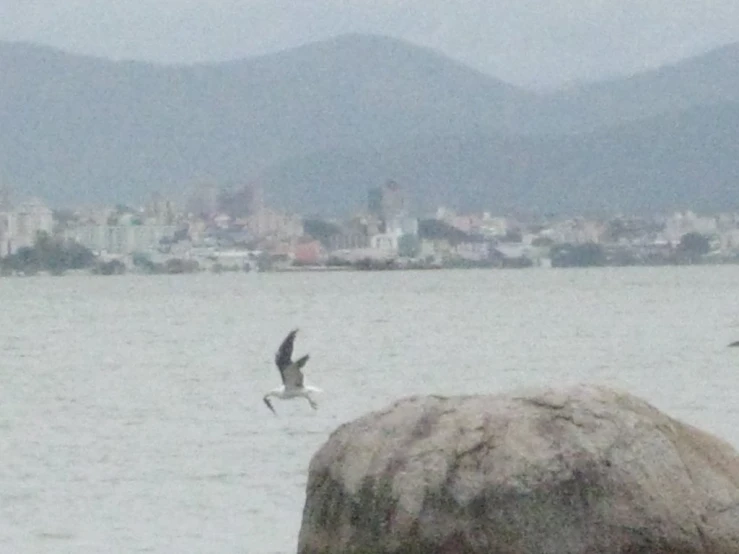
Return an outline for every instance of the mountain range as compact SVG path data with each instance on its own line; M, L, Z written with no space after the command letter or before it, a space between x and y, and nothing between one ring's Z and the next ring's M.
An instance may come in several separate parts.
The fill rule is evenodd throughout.
M348 35L265 56L210 64L170 65L91 58L31 44L0 42L0 184L10 185L18 196L39 195L53 205L88 203L142 203L154 192L181 197L197 183L212 182L225 186L261 184L268 203L278 208L328 215L342 214L365 205L367 189L392 178L403 186L414 209L427 210L442 205L501 213L518 210L560 213L609 212L647 213L679 209L710 210L739 209L739 45L730 45L667 67L626 78L587 84L544 94L522 89L467 67L435 51L383 36Z

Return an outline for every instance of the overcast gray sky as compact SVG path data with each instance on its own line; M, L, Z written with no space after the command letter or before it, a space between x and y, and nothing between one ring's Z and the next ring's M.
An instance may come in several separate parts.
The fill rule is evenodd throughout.
M368 32L390 35L433 48L471 66L516 84L548 84L601 77L607 73L637 71L707 50L715 46L739 40L739 0L461 0L457 2L443 0L120 0L0 0L0 39L30 41L103 57L176 62L230 59L269 52L349 32Z

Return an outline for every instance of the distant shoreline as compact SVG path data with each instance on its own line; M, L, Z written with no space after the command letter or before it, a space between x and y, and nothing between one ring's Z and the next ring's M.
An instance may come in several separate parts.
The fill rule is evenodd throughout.
M65 277L86 276L125 276L129 275L145 277L151 277L173 275L195 275L210 274L214 275L229 274L242 274L247 275L252 273L265 274L317 273L356 272L390 272L444 270L469 270L474 269L491 271L502 270L529 269L551 271L555 271L559 269L599 269L685 267L739 266L739 263L726 263L721 263L630 265L575 266L557 267L528 266L519 268L513 267L451 266L398 266L376 267L358 267L354 265L340 266L291 266L261 270L244 271L240 270L213 271L206 269L200 269L193 271L171 272L158 272L150 273L142 271L127 271L116 273L100 273L86 269L78 269L55 273L47 271L38 271L30 274L16 273L10 273L0 274L0 278Z

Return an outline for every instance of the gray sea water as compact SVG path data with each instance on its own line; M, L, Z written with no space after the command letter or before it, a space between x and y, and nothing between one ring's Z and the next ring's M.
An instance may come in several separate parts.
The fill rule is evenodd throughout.
M640 395L668 413L715 433L739 447L739 349L726 348L729 341L739 339L739 267L706 267L561 270L458 271L89 277L79 276L0 279L0 552L27 553L295 553L308 466L312 455L337 425L408 394L500 393L517 387L595 382L613 385ZM306 369L307 381L324 389L315 413L304 400L276 401L277 417L266 409L260 397L280 382L272 357L285 333L300 326L294 353L312 355Z

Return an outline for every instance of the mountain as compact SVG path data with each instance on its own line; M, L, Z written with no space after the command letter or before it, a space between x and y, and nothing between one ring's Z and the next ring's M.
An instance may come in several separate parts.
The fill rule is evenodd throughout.
M542 98L538 109L541 116L549 115L551 124L545 129L550 132L556 132L591 129L693 108L697 106L739 101L739 44L730 44L701 55L656 69L624 78L602 81L548 94ZM542 132L541 120L536 120L536 131Z
M65 54L51 49L19 44L3 44L0 48L0 73L6 86L0 87L0 126L3 130L0 146L0 179L32 188L52 201L140 199L153 189L178 190L183 183L210 179L231 184L257 178L260 170L283 159L336 146L378 146L394 138L432 135L452 130L462 133L479 128L511 129L510 106L531 95L422 48L391 39L352 35L258 58L209 65L163 66L136 62L114 62Z
M739 86L736 45L645 74L542 95L523 90L468 68L436 52L387 37L348 35L261 57L212 64L172 65L101 60L22 43L0 43L0 182L14 186L19 196L38 194L54 205L88 202L141 202L154 192L176 195L197 182L211 181L225 186L261 182L269 204L307 212L341 213L364 204L368 188L392 178L405 186L420 209L441 203L497 211L534 207L544 211L622 210L635 212L679 208L739 208L737 188L739 173Z
M410 189L412 205L428 210L443 204L469 210L487 209L496 213L527 210L543 213L628 213L646 215L662 211L690 209L713 212L739 209L739 103L722 103L688 110L579 134L539 136L515 136L491 133L438 136L390 145L381 151L336 149L282 162L263 175L264 182L283 192L291 208L314 204L330 207L341 201L339 208L345 209L363 202L366 188L390 176Z

